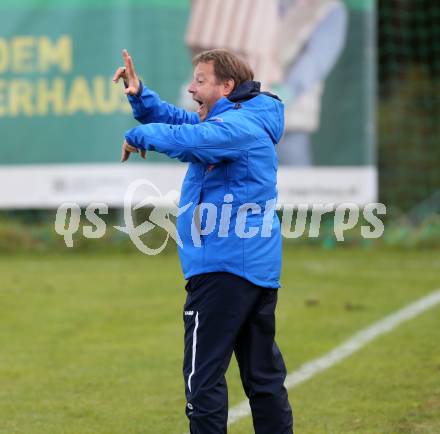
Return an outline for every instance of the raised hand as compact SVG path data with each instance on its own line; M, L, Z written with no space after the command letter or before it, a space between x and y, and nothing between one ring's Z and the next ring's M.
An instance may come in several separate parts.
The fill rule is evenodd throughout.
M125 89L125 93L131 95L135 95L139 92L140 82L135 70L133 62L131 57L125 48L122 53L125 66L117 69L112 80L116 83L122 78L126 87Z
M128 85L125 91L126 94L135 95L138 93L140 85L139 80L135 71L134 65L131 56L129 56L128 52L125 48L123 51L123 57L125 65L125 73L127 77L127 83Z

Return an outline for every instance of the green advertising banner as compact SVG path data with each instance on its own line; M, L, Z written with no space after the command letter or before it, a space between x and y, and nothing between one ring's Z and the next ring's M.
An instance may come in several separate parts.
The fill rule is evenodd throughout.
M249 46L256 45L259 31L255 33L251 27L269 29L262 13L268 6L279 9L280 18L271 24L279 30L287 19L298 20L298 12L315 16L308 29L310 41L298 42L294 33L270 49L308 53L327 26L339 25L341 36L339 51L318 84L307 84L311 95L297 93L303 84L300 65L308 60L292 57L282 74L299 78L299 84L290 85L288 79L271 83L263 81L267 88L279 90L286 104L286 136L280 147L280 199L292 202L317 200L366 202L375 198L377 189L374 155L374 5L372 1L348 0L344 5L341 1L313 0L316 9L302 12L298 5L302 0L245 1L225 0L232 12L229 18L219 9L211 8L200 24L196 24L197 9L203 2L184 0L131 0L127 1L81 0L48 1L40 0L3 0L0 5L0 121L2 137L0 144L0 182L14 183L14 192L0 187L0 208L56 206L64 200L76 200L82 203L92 200L106 200L115 206L122 205L123 189L136 177L154 175L160 188L178 189L186 167L155 153L149 153L147 163L131 162L123 166L118 162L124 132L136 124L121 85L111 81L115 69L122 64L121 51L127 47L144 83L159 93L163 100L185 106L184 90L191 78L191 55L201 47L211 48L212 41L203 37L210 22L217 34L225 33L223 45L235 35L233 26L222 28L240 16L245 17L244 28ZM312 115L316 120L303 119L298 126L298 113L312 101L312 92L319 106ZM307 141L307 148L300 157L287 150L289 139L294 143ZM252 61L259 56L258 47L247 52L238 47ZM343 20L337 24L337 8ZM293 108L297 100L302 104ZM291 107L296 114L290 116Z
M114 71L122 62L121 53L123 48L129 48L145 81L155 87L164 99L175 101L180 84L186 78L191 65L182 38L185 30L187 11L172 4L159 7L155 2L145 2L141 7L138 2L125 3L124 8L115 2L96 2L52 2L50 6L38 6L38 2L30 2L32 8L0 5L0 119L4 140L1 146L1 164L70 163L93 162L116 162L119 156L119 146L124 133L133 123L129 115L131 111L120 86L111 81Z

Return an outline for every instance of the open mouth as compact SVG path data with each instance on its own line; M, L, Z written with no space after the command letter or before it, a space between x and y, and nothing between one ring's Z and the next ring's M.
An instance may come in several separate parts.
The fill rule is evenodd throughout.
M201 100L194 98L193 98L196 103L197 103L199 107L198 108L198 113L202 112L206 107L205 102L204 104Z

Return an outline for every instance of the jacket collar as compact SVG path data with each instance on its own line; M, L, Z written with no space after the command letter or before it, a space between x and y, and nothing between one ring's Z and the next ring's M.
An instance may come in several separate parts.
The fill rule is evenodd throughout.
M256 81L246 81L240 85L230 94L228 98L231 102L238 103L246 101L260 95L261 83Z
M229 95L228 99L233 102L238 103L244 102L249 100L259 95L259 94L263 94L271 97L280 101L280 98L276 95L269 92L261 92L261 83L256 81L246 81L239 86Z
M227 98L223 97L219 99L208 114L206 119L212 118L212 117L221 113L235 105L235 107L240 108L240 103L247 101L261 94L264 94L273 98L280 100L278 96L275 95L268 92L261 92L261 83L257 81L246 81L237 87Z

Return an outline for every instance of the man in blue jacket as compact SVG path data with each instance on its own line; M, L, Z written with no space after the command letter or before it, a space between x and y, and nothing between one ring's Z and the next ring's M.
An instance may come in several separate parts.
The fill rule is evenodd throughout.
M186 284L187 298L184 308L185 344L183 369L187 402L186 409L192 434L218 434L227 432L228 401L225 376L233 351L236 356L244 389L249 399L256 434L292 434L292 413L284 383L286 371L282 356L275 342L275 310L281 263L281 246L280 223L275 212L277 160L275 146L281 138L284 124L283 105L276 96L260 92L260 83L253 81L253 72L245 62L226 50L211 50L194 57L194 78L188 90L199 105L198 113L188 112L164 102L138 79L130 56L124 51L125 68L117 69L114 79L123 78L134 116L142 125L126 132L122 150L122 161L126 161L131 153L140 153L143 158L147 150L160 152L190 164L181 191L180 207L188 206L177 219L177 229L182 242L179 253Z

